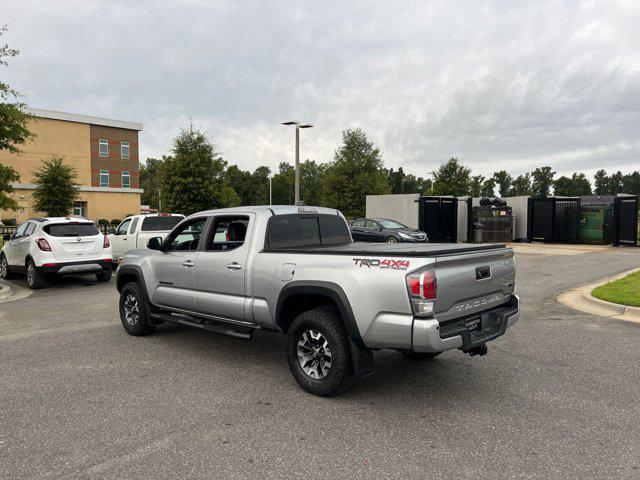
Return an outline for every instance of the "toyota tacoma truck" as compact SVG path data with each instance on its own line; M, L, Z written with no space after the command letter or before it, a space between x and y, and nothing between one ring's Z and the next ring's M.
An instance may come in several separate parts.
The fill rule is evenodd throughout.
M374 244L353 242L344 216L334 209L302 206L261 206L213 210L194 214L181 221L164 240L151 238L147 248L126 253L117 274L120 318L127 333L136 336L151 334L158 325L168 321L249 340L257 330L273 330L287 335L287 359L296 382L310 393L322 396L336 394L348 386L354 377L369 375L373 370L373 350L395 349L414 359L430 359L444 351L458 349L473 356L487 353L486 343L504 334L519 318L519 300L515 292L515 267L513 251L501 244Z

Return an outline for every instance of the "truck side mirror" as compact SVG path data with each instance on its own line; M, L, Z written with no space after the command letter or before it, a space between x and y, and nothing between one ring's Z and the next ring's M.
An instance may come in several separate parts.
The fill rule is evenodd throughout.
M162 242L162 241L161 237L153 237L148 240L147 247L148 248L152 250L161 250Z

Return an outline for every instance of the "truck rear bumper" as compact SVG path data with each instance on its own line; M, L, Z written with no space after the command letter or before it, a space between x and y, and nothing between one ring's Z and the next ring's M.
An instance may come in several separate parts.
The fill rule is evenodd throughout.
M460 348L466 351L492 340L502 335L505 331L519 320L519 299L518 295L513 295L510 304L486 312L479 315L481 329L470 331L465 328L465 317L443 325L436 319L414 319L412 335L412 348L415 352L433 353Z

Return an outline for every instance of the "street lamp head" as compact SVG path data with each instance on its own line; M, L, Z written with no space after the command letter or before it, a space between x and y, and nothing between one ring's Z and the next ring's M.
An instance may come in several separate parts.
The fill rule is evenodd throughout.
M309 124L302 124L304 125L299 125L299 128L310 128L314 127L313 125Z
M298 121L290 121L286 122L283 122L282 125L298 125L301 123Z

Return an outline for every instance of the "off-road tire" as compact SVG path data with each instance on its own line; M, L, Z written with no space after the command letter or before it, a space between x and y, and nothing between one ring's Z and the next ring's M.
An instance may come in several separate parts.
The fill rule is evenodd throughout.
M112 270L111 268L107 270L100 272L95 275L98 282L109 282L112 276Z
M155 325L150 324L150 308L142 292L140 285L136 282L130 282L125 285L122 290L120 295L119 308L120 316L123 327L127 333L133 336L143 336L152 333L155 329ZM135 299L135 304L137 307L137 314L136 318L132 318L130 314L131 298Z
M33 260L29 259L26 266L26 274L27 284L30 289L34 290L43 288L46 284L45 279L43 274L39 272Z
M351 358L349 341L342 321L339 314L335 308L323 306L302 313L293 321L288 331L288 360L291 371L298 384L309 393L319 396L330 396L338 394L348 388L351 384L354 376ZM331 367L324 378L312 378L303 368L298 357L298 344L304 333L310 330L319 332L326 340L331 353Z
M13 277L12 273L9 270L9 268L7 260L4 254L0 254L0 278L5 279L9 279Z

